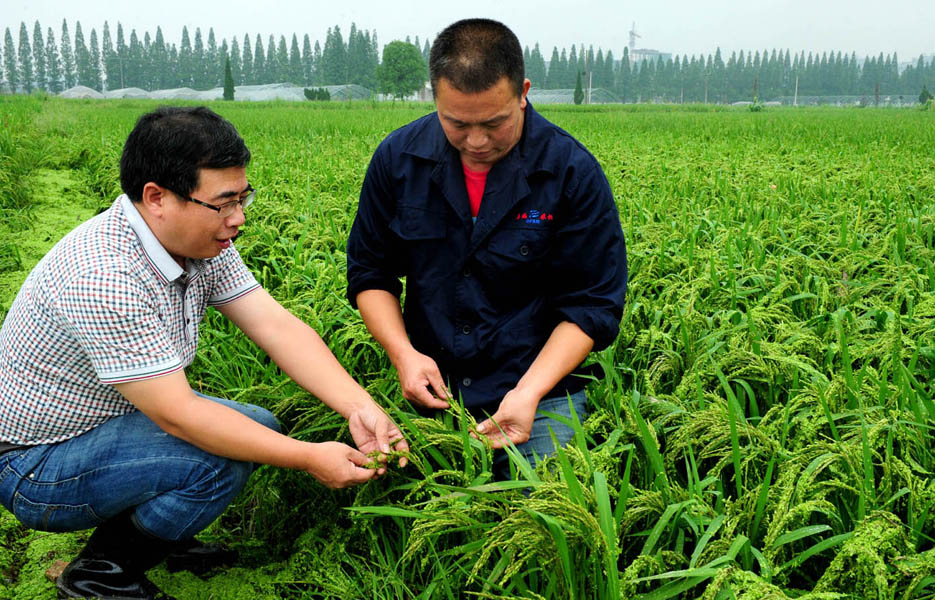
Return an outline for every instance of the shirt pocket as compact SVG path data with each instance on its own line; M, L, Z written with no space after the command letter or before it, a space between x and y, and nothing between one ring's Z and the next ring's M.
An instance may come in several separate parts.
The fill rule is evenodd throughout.
M395 215L388 227L403 240L412 241L442 239L446 237L446 221L444 213L427 210L421 207L405 205L399 205Z

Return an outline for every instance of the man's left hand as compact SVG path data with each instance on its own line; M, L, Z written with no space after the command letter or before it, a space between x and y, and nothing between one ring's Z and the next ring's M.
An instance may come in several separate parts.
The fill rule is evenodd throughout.
M351 413L348 419L350 432L358 449L368 455L375 451L388 454L393 450L401 452L408 452L409 446L399 428L385 412L375 403L371 403ZM377 470L377 474L382 476L386 471L386 466L380 466ZM400 457L399 466L404 467L408 462L406 457Z
M507 439L516 446L529 440L536 411L540 398L532 396L514 388L504 396L495 414L478 424L477 432L487 437L493 448L501 448L508 445Z

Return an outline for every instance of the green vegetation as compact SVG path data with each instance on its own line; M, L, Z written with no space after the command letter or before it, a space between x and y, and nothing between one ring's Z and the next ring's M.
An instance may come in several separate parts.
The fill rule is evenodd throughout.
M594 413L579 425L574 443L535 470L516 459L517 482L492 483L489 448L469 436L473 422L456 408L433 419L417 415L401 398L393 369L344 297L344 246L364 171L373 149L388 132L432 109L429 105L219 104L212 106L239 127L255 156L247 175L263 197L252 207L238 247L264 287L322 334L340 360L398 420L412 446L405 469L393 462L385 477L353 490L328 491L304 474L262 467L246 491L206 535L239 546L243 557L237 568L201 579L155 572L156 582L178 597L339 598L706 598L881 598L935 598L935 455L931 438L935 412L935 157L916 151L935 143L931 112L914 110L731 109L704 107L553 107L542 112L581 140L601 162L616 196L630 256L630 292L617 343L592 358L605 377L587 388ZM0 100L15 125L0 132L32 141L31 159L20 157L29 145L0 146L0 179L15 176L35 199L68 178L90 208L108 205L117 192L116 165L123 140L137 117L154 103ZM203 323L202 350L188 373L193 386L206 392L261 404L274 410L294 436L309 440L348 439L344 421L294 385L238 332L213 312ZM0 597L25 598L52 560L70 556L80 535L26 533L0 511L0 561ZM36 200L22 229L1 231L0 245L22 246L53 205ZM16 286L0 288L0 305L9 307ZM13 163L31 165L11 176Z
M401 99L421 89L426 81L427 66L418 47L410 43L399 41L395 41L386 45L383 51L382 63L376 68L376 77L380 91L397 99Z

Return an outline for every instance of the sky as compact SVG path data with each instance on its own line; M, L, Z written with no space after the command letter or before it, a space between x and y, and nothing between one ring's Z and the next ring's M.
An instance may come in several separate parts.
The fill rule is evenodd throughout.
M21 21L26 23L31 36L34 22L38 19L44 32L51 26L58 42L63 18L67 20L73 37L75 20L80 21L87 40L93 26L100 36L104 21L108 21L114 36L118 20L123 26L128 39L131 28L142 38L144 30L153 34L160 25L167 42L179 43L184 25L192 36L199 26L206 42L208 29L213 26L218 42L250 34L251 42L259 32L265 44L270 34L286 36L287 43L296 32L300 44L305 33L324 44L327 29L338 24L346 41L351 22L361 29L377 33L380 46L407 36L432 39L445 26L461 18L482 16L502 21L513 29L522 45L532 47L537 41L547 61L553 47L570 48L572 44L599 47L620 57L634 22L639 37L636 46L682 55L711 54L719 47L728 57L731 51L774 49L856 52L859 57L897 52L901 62L935 54L935 4L930 0L671 0L535 0L528 2L501 0L474 0L463 4L412 0L353 0L322 2L315 0L161 0L142 2L130 0L0 0L0 29L9 27L16 42Z

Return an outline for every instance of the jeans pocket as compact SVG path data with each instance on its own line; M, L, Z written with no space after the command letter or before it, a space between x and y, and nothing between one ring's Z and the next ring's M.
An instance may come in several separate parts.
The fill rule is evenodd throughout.
M53 532L73 531L95 527L104 521L92 509L89 504L57 504L34 502L24 497L21 493L17 492L14 496L11 511L23 525L32 529Z

